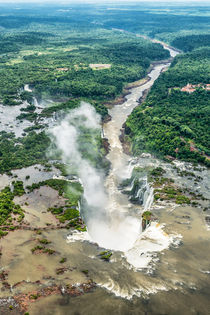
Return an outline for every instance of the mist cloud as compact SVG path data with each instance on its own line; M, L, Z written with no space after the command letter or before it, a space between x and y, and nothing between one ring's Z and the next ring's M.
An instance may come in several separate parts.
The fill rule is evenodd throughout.
M84 197L87 203L87 206L98 210L95 215L100 216L103 212L107 199L103 184L104 181L103 174L94 168L89 161L83 158L81 150L91 150L91 146L90 144L84 149L84 145L80 149L79 142L79 137L81 128L86 128L89 134L92 134L93 138L93 143L97 130L99 133L101 128L100 123L100 116L95 111L94 107L87 103L82 102L79 108L71 111L60 124L51 129L50 132L53 136L57 148L61 153L63 163L70 165L76 170L84 188Z

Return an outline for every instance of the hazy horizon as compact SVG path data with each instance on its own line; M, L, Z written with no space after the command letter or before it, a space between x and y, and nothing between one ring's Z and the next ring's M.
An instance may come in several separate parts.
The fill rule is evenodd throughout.
M25 4L38 3L42 4L46 3L59 4L57 5L76 4L92 4L90 3L97 4L101 4L99 3L108 4L117 4L121 3L134 4L138 4L145 3L143 4L150 3L167 3L173 5L176 3L185 4L194 3L203 4L201 3L209 4L210 6L210 0L201 0L203 1L195 0L174 0L172 4L170 0L141 0L137 1L133 0L129 1L130 0L75 0L63 1L59 2L56 0L30 0L0 0L0 4L15 3Z

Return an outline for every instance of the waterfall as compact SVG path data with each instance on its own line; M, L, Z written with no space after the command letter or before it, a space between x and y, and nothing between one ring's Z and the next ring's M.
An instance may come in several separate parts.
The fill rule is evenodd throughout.
M56 112L53 112L53 116L52 120L54 121L58 120L56 118Z
M131 183L130 189L131 193L133 191L136 178L134 178Z
M29 84L26 84L24 87L24 91L31 92L32 92L32 91L29 86Z
M81 205L79 200L78 202L78 209L81 214Z
M147 188L144 194L144 204L143 202L144 209L145 211L150 209L152 205L154 199L154 195L153 194L154 190L147 182Z
M11 181L10 184L9 184L11 192L13 193L14 189L14 187Z
M101 132L101 137L102 139L105 138L103 127L102 125Z
M132 180L130 192L133 194L134 194L134 200L135 200L141 205L143 205L145 211L149 209L150 209L151 206L153 202L153 195L154 189L151 187L150 186L146 177L138 179L136 178L135 178ZM133 199L132 196L131 198ZM138 190L137 188L138 186Z
M33 100L34 106L38 107L39 105L38 101L37 101L36 97L33 97Z

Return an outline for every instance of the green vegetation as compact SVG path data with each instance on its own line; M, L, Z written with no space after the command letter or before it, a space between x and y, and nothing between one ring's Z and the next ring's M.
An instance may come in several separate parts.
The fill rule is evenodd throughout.
M150 221L151 220L152 212L148 211L146 211L142 214L142 218L145 220Z
M209 161L208 157L210 154L208 121L210 104L209 91L199 88L192 94L179 90L189 82L193 84L207 83L209 79L210 69L210 48L203 48L183 55L177 56L168 71L162 74L154 84L145 102L140 106L136 108L126 122L126 126L127 140L132 142L132 149L135 154L145 151L152 152L161 157L170 156L183 160L202 163L209 165Z
M59 179L51 179L37 183L34 183L30 186L25 187L31 192L35 189L39 189L42 186L48 186L58 191L60 196L65 196L63 197L69 200L69 205L72 206L77 206L83 192L83 188L79 182L73 182L69 183L68 181ZM59 209L56 210L59 212Z
M40 294L31 294L29 297L30 299L35 300L39 298L40 296Z
M58 191L60 196L62 196L67 187L68 182L64 180L56 179L51 179L37 183L34 183L30 186L25 187L31 192L35 189L39 189L42 186L48 186ZM74 182L73 184L75 184Z
M166 7L160 12L157 8L132 5L124 9L104 10L105 7L91 5L82 7L72 6L71 14L59 11L57 6L39 8L35 11L30 8L26 10L21 6L18 15L16 9L11 7L9 12L2 6L0 24L1 29L0 66L0 101L5 106L20 106L19 121L27 119L34 124L23 131L28 134L21 138L16 138L13 133L0 132L0 174L6 173L11 176L11 170L38 164L45 165L45 171L52 169L45 154L51 142L44 130L48 125L42 125L43 119L52 117L55 112L64 117L68 111L78 107L81 101L90 102L105 121L108 117L107 102L120 95L126 84L140 79L146 75L152 61L167 59L170 53L160 45L134 34L138 33L165 40L188 53L176 57L169 70L161 75L152 88L146 100L141 107L136 108L128 119L126 125L126 138L132 145L132 150L137 155L143 151L153 152L159 156L209 164L209 133L208 128L209 102L209 91L198 87L194 93L189 94L180 90L187 84L209 84L210 56L207 9L199 7L184 8ZM57 180L47 180L28 187L29 192L45 185L57 190L67 201L64 207L52 207L48 209L66 226L83 231L87 230L77 208L83 190L80 184ZM13 183L13 193L8 186L0 192L0 206L1 236L14 229L23 220L24 214L20 206L14 204L14 196L20 196L25 193L22 181L17 181ZM104 157L106 153L99 132L93 135L89 129L81 128L78 142L83 158L87 159L94 167L102 167L107 171L110 165ZM163 177L164 171L160 169L151 171L150 178L155 188L162 187L155 194L155 199L171 198L178 203L189 203L189 198L175 187L172 180ZM39 101L53 100L52 104L47 101L42 112L35 112L34 95ZM61 170L63 176L67 175L66 167L59 162L59 152L54 160L58 160L56 167ZM144 171L136 169L132 179L140 177ZM135 180L133 188L133 193L138 187L139 181ZM23 90L27 83L32 91ZM27 101L28 105L22 108L21 104ZM96 64L103 65L97 71ZM39 242L46 242L45 238ZM72 174L76 175L74 169Z
M87 229L83 220L79 217L79 218L72 219L66 226L66 228L70 228L68 229L72 228L77 230L81 232L86 232L87 230Z
M148 211L144 211L146 212L143 212L142 217L142 230L144 231L151 222L152 212Z
M155 193L154 198L156 200L162 200L160 201L167 200L172 200L176 202L174 203L181 204L190 204L192 199L184 195L182 189L175 187L177 186L172 186L169 184L166 185L164 185L163 188L159 189L155 189L154 192Z
M46 245L46 244L50 244L52 242L46 239L39 239L39 241L38 239L39 243Z
M87 277L89 272L88 270L82 270L83 274L84 273Z
M165 184L170 185L175 182L174 181L174 180L170 178L166 178L162 176L167 172L165 170L160 167L158 167L154 169L150 171L149 170L148 178L151 183L152 183L153 187L157 187L161 186ZM158 196L154 196L156 200L157 197Z
M32 131L26 137L20 138L15 138L13 133L0 132L0 173L8 172L10 170L29 166L38 163L42 163L46 161L46 157L45 153L50 144L50 140L47 135L43 132L37 134Z
M176 47L184 51L184 52L188 52L200 47L209 46L210 46L210 34L200 34L198 35L189 35L178 37L174 40L173 40L171 44L175 47Z
M33 254L36 253L45 253L51 255L55 253L55 250L48 248L47 248L44 246L39 245L35 246L35 247L31 249L31 251Z
M79 218L80 216L80 214L78 210L72 207L70 207L67 205L68 206L60 207L53 207L48 209L48 211L49 211L56 215L56 217L61 223L65 223L67 221L71 221L72 219Z
M112 31L95 28L90 31L87 29L84 37L84 31L80 29L65 30L59 31L51 25L45 26L51 30L51 36L49 33L33 32L25 30L14 36L4 36L13 44L19 44L23 37L28 40L21 41L21 49L4 56L5 61L0 63L0 97L5 105L17 105L26 100L31 104L29 113L23 113L18 116L18 119L27 119L34 122L38 117L37 113L33 113L33 95L36 95L39 99L48 97L53 98L56 102L53 106L43 110L42 116L48 116L56 111L71 109L77 106L81 98L92 103L98 113L105 119L108 113L106 108L102 103L108 99L111 99L120 94L125 84L139 79L145 76L147 70L152 60L158 60L170 57L168 51L164 50L160 44L154 44L144 39ZM89 66L91 64L111 64L110 68L106 68L99 70L95 70ZM23 87L28 82L33 88L33 92L23 91ZM38 41L32 41L37 35ZM94 42L92 40L93 36L97 37ZM33 47L29 46L33 42ZM32 38L31 42L28 38Z
M60 196L63 196L66 200L65 206L59 206L49 207L48 211L52 212L61 223L65 223L67 221L66 227L72 227L80 231L86 231L86 227L83 221L80 217L80 213L78 209L78 203L80 200L83 193L83 188L79 182L69 182L65 180L55 179L51 179L37 183L34 183L30 186L26 187L28 191L32 192L34 189L38 189L42 186L48 186L58 191Z
M23 182L21 181L14 181L12 182L13 188L13 192L14 196L23 196L21 195L25 194L24 185L23 187Z
M17 184L14 182L13 184L15 188L13 194L9 187L4 188L0 193L0 237L2 237L6 235L8 230L13 230L18 227L18 226L22 221L24 217L24 213L20 206L15 204L13 200L16 193L18 196L20 192L22 195L22 185L19 185L20 182L17 182Z
M154 199L155 201L159 200L163 201L163 200L167 201L169 200L173 201L177 204L189 204L193 205L198 204L195 200L199 199L204 200L202 194L196 194L188 189L178 187L174 180L170 178L166 178L162 176L167 172L160 167L157 167L149 172L149 180L151 184L154 188ZM192 176L190 172L184 172L185 176ZM182 172L180 172L177 168L177 172L179 176L182 176ZM145 214L146 214L147 217L147 211Z
M105 261L109 262L112 255L112 252L110 251L103 251L99 253L100 260L101 259Z

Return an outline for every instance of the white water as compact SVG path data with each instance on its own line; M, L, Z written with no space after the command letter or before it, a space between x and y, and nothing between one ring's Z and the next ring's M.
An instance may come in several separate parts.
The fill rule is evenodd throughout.
M29 88L29 84L26 84L24 87L24 91L31 92L32 92L32 89Z
M123 252L121 257L125 257L130 266L135 269L140 269L148 267L154 257L154 253L168 248L176 236L169 236L163 230L163 226L153 223L146 231L142 233L141 224L141 211L150 209L153 201L153 189L149 187L146 178L144 187L139 189L138 195L143 194L143 208L130 204L127 197L119 191L118 186L123 179L129 178L135 163L130 164L130 157L123 152L122 144L119 139L122 126L126 119L131 113L134 108L139 105L138 100L143 94L143 92L151 87L160 74L170 64L162 64L156 66L149 74L150 80L141 86L131 89L131 93L126 96L126 101L121 105L116 105L108 111L113 119L104 126L103 134L108 139L110 146L110 151L107 157L111 163L111 169L109 175L106 179L105 186L108 196L108 204L104 206L108 220L103 221L99 219L92 218L87 222L88 232L82 233L74 233L68 236L68 242L81 241L89 241L95 243L104 248ZM138 208L138 214L136 215L135 208Z

